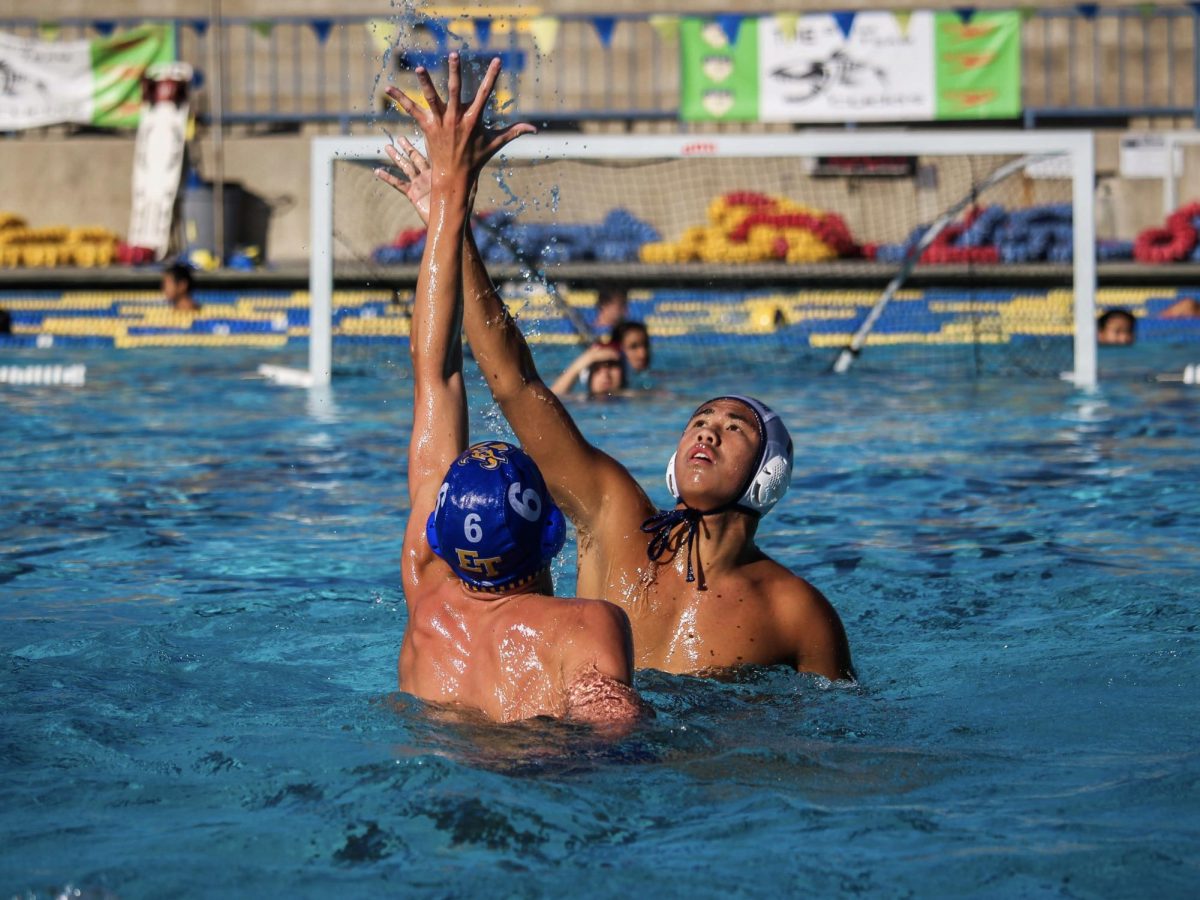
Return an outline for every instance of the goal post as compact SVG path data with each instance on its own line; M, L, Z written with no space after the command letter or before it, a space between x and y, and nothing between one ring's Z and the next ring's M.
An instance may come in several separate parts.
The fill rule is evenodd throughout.
M556 161L631 163L637 161L746 160L751 171L755 160L793 160L823 157L906 157L921 158L1024 156L1055 156L1060 178L1069 180L1072 225L1073 351L1069 378L1082 389L1094 386L1097 379L1095 309L1096 281L1093 134L1089 131L863 131L825 131L748 135L698 134L672 135L541 135L524 137L506 147L500 164L550 164ZM315 384L329 383L333 370L333 293L335 258L335 167L340 163L387 165L384 137L316 137L311 143L310 296L309 380ZM630 261L631 281L643 263ZM796 280L804 279L803 267L794 270ZM672 186L662 183L658 190L669 192ZM788 279L788 268L778 270ZM681 274L689 264L679 263Z

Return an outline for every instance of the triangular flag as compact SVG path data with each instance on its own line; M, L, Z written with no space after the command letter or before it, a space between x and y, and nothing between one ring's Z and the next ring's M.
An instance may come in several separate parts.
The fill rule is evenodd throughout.
M792 42L796 39L798 29L799 15L796 13L777 13L774 18L776 26L782 38L786 41Z
M253 31L262 37L266 38L270 36L274 27L274 22L270 20L259 20L251 23L251 27Z
M1076 6L1077 11L1087 20L1094 20L1098 12L1099 4L1095 3L1081 3Z
M714 20L721 29L731 47L736 45L741 26L742 21L744 17L738 14L721 14L714 17Z
M309 22L310 27L312 28L319 44L324 45L329 38L333 25L333 21L329 19L314 19Z
M381 55L386 53L392 49L396 43L400 32L399 22L393 19L377 18L368 20L367 29L377 53Z
M112 34L116 27L116 23L110 20L99 20L91 22L93 29L102 36L108 36Z
M1018 10L1022 23L1028 21L1034 17L1038 11L1038 7L1034 6L1021 6Z
M1139 4L1138 8L1139 12L1143 18L1151 18L1157 10L1157 8L1155 4L1151 2L1144 2Z
M41 22L38 26L38 35L40 40L46 42L52 42L58 39L61 34L61 26L55 22Z
M592 18L592 24L596 31L603 48L608 49L611 45L612 38L616 23L616 18L611 16L597 16Z
M831 14L836 24L844 39L848 39L850 35L856 16L856 12L835 12Z
M967 25L974 17L977 11L975 7L958 7L953 10L962 24Z
M553 53L556 45L560 23L559 19L549 16L532 18L528 23L529 31L532 37L535 48L539 55L545 56Z
M649 23L656 31L660 39L665 42L677 39L679 34L680 26L680 20L678 16L672 15L653 15L649 17Z
M897 24L901 37L907 37L909 25L911 20L912 14L912 10L899 10L892 12Z
M189 21L188 24L198 36L203 37L206 33L209 27L209 21L205 19L195 19Z
M1200 15L1200 2L1189 2L1187 5L1191 8L1194 14Z
M476 18L474 21L474 31L480 47L486 47L488 44L492 27L492 20L487 18Z

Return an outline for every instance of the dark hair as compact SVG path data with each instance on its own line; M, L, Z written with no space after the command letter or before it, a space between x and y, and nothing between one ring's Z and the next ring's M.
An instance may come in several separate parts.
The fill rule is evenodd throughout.
M623 288L603 288L598 291L596 306L599 308L616 303L628 303L627 291Z
M11 334L11 315L7 310L0 308L0 335Z
M1097 328L1101 331L1105 330L1111 321L1124 318L1128 321L1131 331L1136 331L1137 324L1136 319L1132 313L1126 309L1122 308L1114 308L1107 311L1100 316L1097 321Z
M167 267L164 271L164 274L170 275L174 280L186 284L189 289L194 285L193 269L185 263L180 262L176 262Z
M649 338L648 328L643 322L635 320L624 320L615 326L612 332L611 341L619 346L623 341L624 336L631 331L641 331Z

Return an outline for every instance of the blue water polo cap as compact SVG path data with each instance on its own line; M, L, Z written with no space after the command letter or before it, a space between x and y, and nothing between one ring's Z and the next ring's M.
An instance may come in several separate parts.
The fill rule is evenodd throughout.
M435 510L429 516L426 531L431 548L471 589L500 592L527 586L564 546L566 533L564 517L552 500L537 465L523 450L507 442L491 441L474 444L452 463L441 485Z
M780 416L759 400L743 395L723 395L706 401L699 409L718 400L735 400L747 406L754 414L760 437L760 446L756 464L744 484L733 506L760 515L767 513L786 493L790 486L793 468L793 442ZM666 478L669 489L678 502L681 498L675 476L675 453L667 464Z

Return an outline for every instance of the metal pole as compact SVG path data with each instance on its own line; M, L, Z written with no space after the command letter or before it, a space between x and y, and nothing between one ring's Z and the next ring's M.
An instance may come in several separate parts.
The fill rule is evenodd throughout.
M334 145L320 137L310 144L310 300L309 373L315 386L327 384L331 381L331 354L333 263L333 177Z
M222 44L223 30L221 0L210 0L209 57L209 69L212 80L211 97L212 118L211 129L213 152L213 179L214 255L223 265L224 259L224 169L223 146L223 61Z
M1095 300L1097 280L1096 255L1094 135L1090 130L1076 136L1071 156L1073 181L1074 296L1075 327L1074 332L1074 383L1078 388L1091 389L1097 385L1097 362Z

